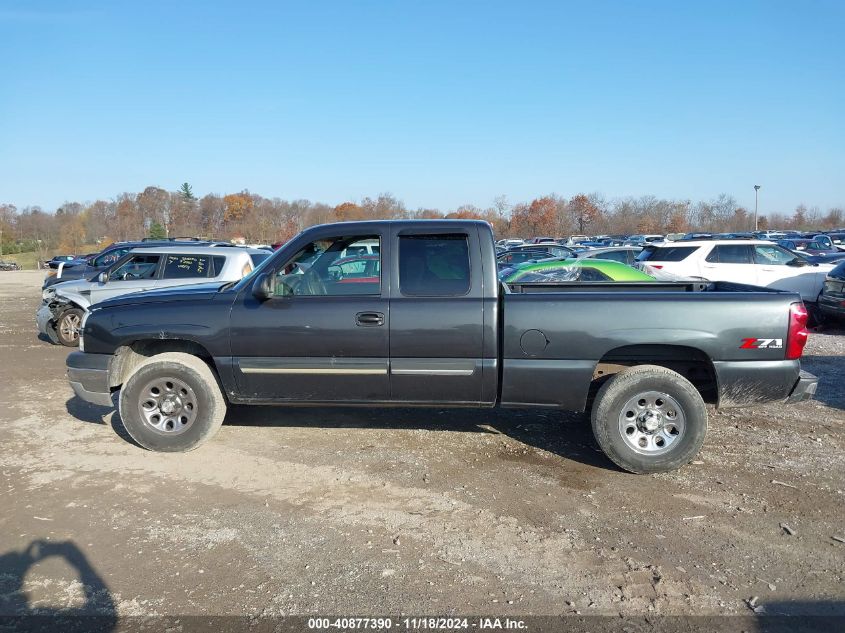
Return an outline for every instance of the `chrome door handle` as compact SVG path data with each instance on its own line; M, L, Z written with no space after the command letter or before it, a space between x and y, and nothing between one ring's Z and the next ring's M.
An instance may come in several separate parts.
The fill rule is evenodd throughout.
M373 327L382 326L384 323L384 314L379 312L362 312L356 314L356 325L366 327Z

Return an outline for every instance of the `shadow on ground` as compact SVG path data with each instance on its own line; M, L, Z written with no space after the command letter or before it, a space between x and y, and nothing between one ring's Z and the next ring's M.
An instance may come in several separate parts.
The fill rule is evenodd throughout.
M48 630L105 632L114 630L117 624L116 608L110 590L83 553L72 541L57 542L41 540L34 540L24 550L8 552L0 556L0 629L8 625L13 630ZM80 607L66 608L35 606L25 588L26 576L34 566L49 558L61 558L74 570L81 585L84 602Z
M224 423L231 426L298 427L334 429L422 429L434 431L500 434L508 436L522 443L589 466L621 472L598 448L593 439L589 421L584 414L531 409L472 409L337 407L300 407L238 406L230 405ZM66 402L67 412L74 418L87 423L111 426L120 437L136 445L126 430L116 410L85 402L74 396Z
M231 406L224 423L235 426L310 427L340 429L423 429L432 431L501 434L525 444L589 466L621 472L598 448L594 441L589 421L585 414L531 409L475 409L321 407L265 407Z
M813 399L832 408L845 409L845 389L843 385L845 381L845 357L841 356L802 356L801 368L818 376L819 382L816 393Z

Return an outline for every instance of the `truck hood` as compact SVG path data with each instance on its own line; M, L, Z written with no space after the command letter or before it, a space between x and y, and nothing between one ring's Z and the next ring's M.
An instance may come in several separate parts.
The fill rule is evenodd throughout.
M166 303L184 301L193 301L205 299L210 300L220 294L218 290L225 284L218 281L206 283L182 286L165 289L131 293L105 300L96 304L95 309L117 306L123 306L154 303Z

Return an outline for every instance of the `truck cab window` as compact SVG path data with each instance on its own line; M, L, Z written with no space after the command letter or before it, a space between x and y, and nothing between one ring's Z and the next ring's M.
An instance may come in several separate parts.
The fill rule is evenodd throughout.
M421 235L399 236L399 279L400 291L407 296L459 296L467 294L470 288L470 264L468 242L466 234L437 234L433 235Z
M302 249L277 272L276 296L333 296L356 295L379 295L381 287L380 238L376 236L357 236L324 239L310 243Z

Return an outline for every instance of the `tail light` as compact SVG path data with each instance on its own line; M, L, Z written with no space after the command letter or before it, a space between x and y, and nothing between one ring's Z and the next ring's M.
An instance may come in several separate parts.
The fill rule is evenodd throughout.
M651 264L650 265L651 267L658 270L663 268L663 265Z
M789 322L786 345L786 359L793 360L800 358L808 338L808 331L806 327L808 319L808 313L803 303L791 303Z

